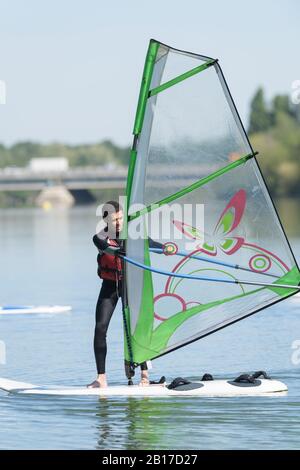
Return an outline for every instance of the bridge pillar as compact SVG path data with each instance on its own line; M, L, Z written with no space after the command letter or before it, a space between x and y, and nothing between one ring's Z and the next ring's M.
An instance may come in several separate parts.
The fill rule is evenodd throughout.
M74 198L70 192L65 186L61 185L52 186L46 187L41 191L37 197L35 203L36 201L37 206L41 207L47 210L54 208L67 208L73 206L75 202Z

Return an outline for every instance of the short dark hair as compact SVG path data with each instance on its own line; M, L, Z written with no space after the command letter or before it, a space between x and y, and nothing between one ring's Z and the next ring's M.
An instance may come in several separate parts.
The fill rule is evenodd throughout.
M107 201L103 206L102 210L102 214L103 218L105 218L112 212L112 208L116 209L115 210L114 212L116 213L124 209L122 207L119 203L119 202L111 200L112 201ZM108 210L109 209L111 210Z

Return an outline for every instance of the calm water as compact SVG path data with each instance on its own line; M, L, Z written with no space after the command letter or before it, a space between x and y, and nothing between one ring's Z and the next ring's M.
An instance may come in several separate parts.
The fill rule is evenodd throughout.
M0 449L236 449L300 449L300 366L292 363L292 342L300 339L300 299L293 298L163 358L154 362L153 378L165 374L169 380L179 375L198 379L205 372L211 372L217 377L234 377L243 372L265 369L273 376L287 383L290 391L286 397L217 399L211 398L117 398L77 397L37 398L8 395L0 391ZM0 316L0 340L6 344L6 365L0 365L0 376L41 384L73 385L86 384L94 378L95 370L92 346L95 302L99 291L99 282L96 275L96 253L91 241L96 222L93 208L83 209L76 208L68 212L44 213L39 210L8 210L0 212L0 304L69 304L74 307L71 314L8 317ZM122 360L123 354L123 340L121 311L119 306L110 325L108 365L110 384L125 383ZM298 224L299 205L291 201L279 206L288 228L296 255L300 260L300 228Z

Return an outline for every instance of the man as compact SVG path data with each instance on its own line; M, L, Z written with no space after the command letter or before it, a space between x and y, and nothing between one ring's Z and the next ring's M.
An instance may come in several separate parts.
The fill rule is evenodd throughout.
M123 275L121 259L116 255L124 253L124 241L119 238L123 225L123 210L117 201L109 201L104 205L103 212L103 217L107 225L104 230L93 237L93 241L99 252L97 257L98 267L98 275L103 280L96 308L96 322L94 340L94 350L98 376L95 381L88 385L89 388L107 387L107 383L105 365L107 350L106 335L111 318L122 292ZM141 378L140 385L145 386L149 385L149 376L146 362L141 365ZM162 244L150 241L151 246L161 248Z

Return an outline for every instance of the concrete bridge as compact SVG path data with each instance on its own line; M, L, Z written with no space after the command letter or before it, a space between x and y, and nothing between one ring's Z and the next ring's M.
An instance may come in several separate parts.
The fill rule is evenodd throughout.
M107 189L120 189L125 187L127 174L127 167L116 166L114 168L102 166L96 167L82 167L72 168L62 172L52 171L54 172L38 172L25 168L12 167L0 169L0 191L38 191L43 189L48 186L59 184L70 190ZM163 182L164 185L169 183L166 180L165 175L168 175L168 180L170 184L180 186L189 184L216 170L213 166L201 165L189 165L173 168L169 166L157 164L154 168L148 171L148 178L152 178L152 184L159 187L162 183L161 176L164 175Z
M59 184L64 186L69 190L108 189L113 188L121 188L125 187L127 172L127 167L117 167L113 169L108 169L104 167L86 168L82 167L68 170L64 172L34 172L27 168L8 168L0 169L0 191L38 191L44 189L45 187Z
M33 171L29 168L22 168L12 167L0 169L0 191L36 191L40 193L37 199L37 204L43 206L50 198L55 205L59 202L63 205L72 205L77 201L86 201L93 200L88 190L124 189L126 184L127 171L127 167L118 166L113 167L107 166L70 168L65 171ZM151 186L159 187L168 185L173 188L185 187L216 169L211 166L209 167L202 165L188 165L180 167L175 167L157 164L148 171L148 178L151 178ZM164 176L168 175L167 180ZM164 175L163 180L160 178Z

